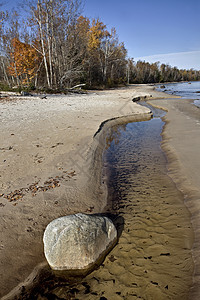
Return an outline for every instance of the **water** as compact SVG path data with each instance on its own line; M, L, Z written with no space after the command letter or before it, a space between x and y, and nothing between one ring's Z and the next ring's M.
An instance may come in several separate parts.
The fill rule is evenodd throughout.
M161 139L161 133L163 129L164 123L160 118L155 118L149 121L130 123L110 128L106 138L106 150L104 154L104 175L107 181L109 194L107 211L118 216L117 221L118 228L123 227L118 244L111 252L100 267L84 279L84 283L74 286L75 292L75 299L157 299L187 299L190 286L192 282L193 264L190 250L192 245L192 240L193 233L190 222L190 216L183 203L183 196L176 188L174 184L167 175L166 158L160 147ZM67 297L63 290L60 290L62 297Z
M161 88L159 87L163 84L159 85L158 90L160 91L164 91L169 94L173 94L179 96L180 96L183 98L190 99L194 99L194 104L200 107L200 81L197 81L193 82L188 82L174 83L164 84L165 88Z
M120 236L117 246L110 252L101 266L83 279L61 281L49 273L46 280L41 280L40 286L35 288L29 295L29 299L72 299L87 300L150 299L161 300L174 299L188 299L189 290L192 284L193 264L191 249L193 241L193 232L190 221L190 215L184 204L184 197L168 176L166 167L167 161L161 148L162 134L164 123L160 117L164 111L154 110L156 117L150 121L136 122L115 126L109 129L105 138L105 148L103 157L104 167L104 179L107 183L109 193L108 204L105 211L113 216Z
M189 287L191 283L193 264L190 251L192 244L192 231L190 221L190 216L183 204L183 195L178 191L173 183L167 175L166 164L166 158L160 147L161 135L164 123L159 117L150 121L133 123L118 127L112 128L111 141L110 146L104 157L106 163L110 201L112 205L111 211L117 212L124 218L125 222L124 230L120 239L118 247L115 248L112 255L116 258L116 263L120 266L122 274L125 274L125 278L116 272L113 265L107 267L110 273L115 275L114 279L121 288L121 299L187 299ZM112 285L112 296L118 291ZM106 298L110 299L108 292Z
M198 107L200 108L200 100L194 100L194 104Z
M103 158L104 164L104 177L107 182L109 192L107 212L115 216L115 223L120 233L119 241L117 245L109 254L102 265L78 283L60 282L54 278L49 277L47 282L43 282L34 294L31 299L96 299L100 300L137 299L188 299L188 293L192 282L193 264L190 250L193 242L193 233L190 222L190 215L184 204L183 196L178 190L167 174L166 163L166 158L160 147L161 139L161 133L163 129L164 123L160 118L155 118L149 121L130 123L110 128L105 138L106 144Z

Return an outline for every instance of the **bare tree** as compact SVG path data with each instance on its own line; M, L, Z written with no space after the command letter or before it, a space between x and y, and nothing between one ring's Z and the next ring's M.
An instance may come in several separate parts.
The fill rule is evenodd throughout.
M43 55L44 64L46 75L46 79L48 87L56 87L64 82L69 76L69 74L73 74L74 66L72 63L74 60L72 46L68 43L73 43L72 38L72 32L75 26L78 17L80 13L81 1L77 0L37 0L37 3L29 3L29 7L31 10L31 16L29 24L32 30L35 30L35 40L39 32L40 47L36 50Z

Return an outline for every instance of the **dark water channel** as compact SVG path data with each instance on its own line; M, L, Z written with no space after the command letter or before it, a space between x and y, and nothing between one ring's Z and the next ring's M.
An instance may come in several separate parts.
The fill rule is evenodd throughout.
M184 198L167 174L166 158L161 148L161 135L164 123L159 116L161 112L157 110L156 117L149 121L135 122L117 126L111 128L106 137L106 149L103 156L104 166L104 176L107 181L109 194L107 211L118 216L118 220L123 220L123 229L117 245L109 254L102 265L79 283L71 286L65 284L52 286L51 290L46 287L37 299L96 299L100 300L137 299L151 299L155 300L166 299L188 299L189 289L192 283L193 264L191 254L193 235L190 220L190 215L184 204Z

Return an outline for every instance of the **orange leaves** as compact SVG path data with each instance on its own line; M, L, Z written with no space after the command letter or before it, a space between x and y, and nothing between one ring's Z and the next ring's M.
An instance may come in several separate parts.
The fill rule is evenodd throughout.
M86 38L90 29L90 22L88 18L81 16L77 19L76 29L79 36L83 38Z
M23 84L29 84L31 81L36 75L36 73L39 61L39 57L37 51L30 45L26 43L24 43L20 41L16 38L15 37L12 41L12 51L10 54L11 58L11 62L9 67L8 68L9 74L15 77L20 77L22 85Z

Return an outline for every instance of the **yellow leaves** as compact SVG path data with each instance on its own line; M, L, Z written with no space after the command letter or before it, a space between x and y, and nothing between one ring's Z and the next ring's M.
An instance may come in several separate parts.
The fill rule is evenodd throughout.
M106 29L106 25L105 25L97 19L98 20L93 19L92 24L89 30L88 35L89 39L88 40L88 46L89 50L98 49L101 43L101 40L109 34L107 30L104 29Z

